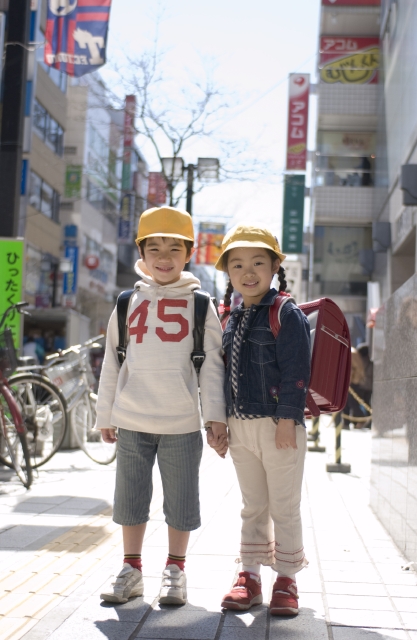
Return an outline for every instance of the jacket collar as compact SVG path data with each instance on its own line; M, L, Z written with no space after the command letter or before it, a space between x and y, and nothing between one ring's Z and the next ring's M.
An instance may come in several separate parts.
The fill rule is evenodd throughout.
M258 305L251 305L254 306L271 306L273 303L277 294L278 294L277 290L275 288L271 288L265 295ZM241 313L247 309L243 309L243 302L237 306L233 311L232 314L238 312L236 313Z

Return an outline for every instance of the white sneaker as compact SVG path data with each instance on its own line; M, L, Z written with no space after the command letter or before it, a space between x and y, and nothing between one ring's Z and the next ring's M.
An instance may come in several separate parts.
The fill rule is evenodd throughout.
M108 602L122 603L126 603L130 597L141 596L143 595L144 586L142 572L125 562L121 571L116 577L116 580L112 582L106 591L104 591L100 594L100 598Z
M159 598L159 603L164 604L181 605L186 604L187 600L186 581L186 575L176 564L169 564L164 570L162 576L162 580Z

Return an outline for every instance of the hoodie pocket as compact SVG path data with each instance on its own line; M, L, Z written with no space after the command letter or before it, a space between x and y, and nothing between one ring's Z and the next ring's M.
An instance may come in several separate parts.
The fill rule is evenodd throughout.
M178 416L184 414L188 415L197 412L197 405L187 387L181 372L177 370L161 371L133 372L129 376L128 380L115 402L119 408L125 411L156 417Z

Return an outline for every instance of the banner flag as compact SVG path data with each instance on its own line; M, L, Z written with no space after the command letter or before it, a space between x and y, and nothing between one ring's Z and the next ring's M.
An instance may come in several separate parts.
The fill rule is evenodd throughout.
M336 6L381 6L381 0L322 0L322 5L335 7Z
M105 55L111 0L48 0L47 7L47 19L46 23L44 60L46 64L59 70L71 76L78 77L94 71L106 63Z
M287 170L306 171L307 151L308 115L309 98L310 78L309 74L290 74L289 79L289 99L286 166Z
M148 205L160 206L166 203L167 182L161 172L149 172L148 189Z

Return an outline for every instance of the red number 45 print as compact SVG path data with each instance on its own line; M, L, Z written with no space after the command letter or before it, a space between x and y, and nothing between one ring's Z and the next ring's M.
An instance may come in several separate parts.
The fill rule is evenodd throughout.
M158 326L155 330L156 335L164 342L180 342L189 334L189 324L187 319L180 313L175 314L166 313L166 308L187 308L188 304L187 300L166 299L158 300L157 316L160 320L166 323L177 323L181 328L175 333L167 333L164 328ZM136 343L143 343L143 337L148 331L148 327L146 323L150 301L145 299L133 312L129 318L129 336L136 336ZM137 318L138 320L136 326L132 325Z

